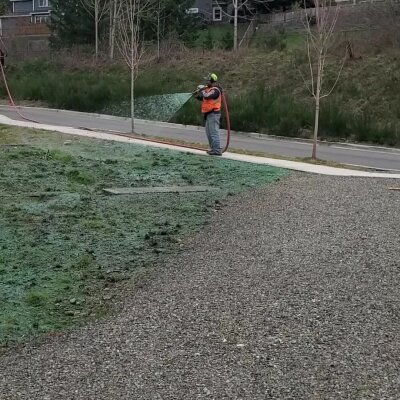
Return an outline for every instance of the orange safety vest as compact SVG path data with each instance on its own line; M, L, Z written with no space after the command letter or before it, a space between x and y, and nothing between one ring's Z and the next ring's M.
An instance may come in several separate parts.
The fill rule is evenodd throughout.
M209 88L204 89L204 92L209 92L214 89L218 90L220 94L218 98L216 99L204 99L202 100L201 111L204 115L213 111L217 111L217 112L221 111L221 103L222 105L221 96L221 92L219 88L217 87L211 87Z

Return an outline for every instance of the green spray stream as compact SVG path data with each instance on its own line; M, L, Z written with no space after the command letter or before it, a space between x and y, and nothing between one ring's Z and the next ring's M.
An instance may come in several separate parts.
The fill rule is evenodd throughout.
M192 93L175 93L171 94L167 94L144 97L142 97L135 99L135 118L156 121L161 121L168 122L184 105L191 97ZM102 113L114 115L128 117L130 116L130 104L129 100L124 102L110 106L102 110Z
M190 93L179 93L142 97L135 100L135 118L167 122L172 118L179 109L183 107L186 102L193 96L194 92ZM130 102L124 102L117 105L109 107L103 110L102 113L126 117L130 116ZM227 138L225 147L222 149L222 153L226 152L230 143L230 118L227 100L223 90L222 93L222 101L225 113L227 132ZM199 150L204 150L203 148L190 145L171 143L166 140L140 137L141 140L179 146L180 147L189 148ZM120 136L124 136L133 137L132 133L122 134L121 132Z

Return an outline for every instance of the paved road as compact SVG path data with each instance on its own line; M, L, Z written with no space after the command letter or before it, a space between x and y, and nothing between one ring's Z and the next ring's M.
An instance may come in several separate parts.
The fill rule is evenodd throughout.
M400 170L400 149L395 150L368 146L354 146L336 143L338 144L320 144L318 150L318 157L324 160L347 164L365 166L380 170ZM20 112L27 118L33 119L37 122L45 124L122 132L130 132L130 120L125 118L75 112L35 108L27 108L21 107ZM252 151L263 152L273 155L285 157L309 157L311 153L311 143L292 140L285 140L267 136L259 137L255 135L245 135L233 133L231 143L231 148ZM166 123L137 120L136 125L137 133L153 136L177 139L193 143L205 143L205 136L202 127L186 126ZM2 105L0 109L1 114L13 119L22 119L11 107ZM226 136L223 132L223 141Z

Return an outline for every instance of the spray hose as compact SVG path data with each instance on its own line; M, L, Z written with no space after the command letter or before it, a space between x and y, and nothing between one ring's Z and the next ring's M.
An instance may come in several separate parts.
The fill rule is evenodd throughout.
M27 118L20 113L14 101L10 91L8 85L5 74L3 66L1 62L0 65L3 81L6 89L7 95L11 105L14 109L17 114L24 120L28 121L29 122L38 123L37 121Z
M224 107L226 124L227 135L226 144L223 150L222 149L222 153L226 152L229 146L230 142L231 128L230 123L230 119L229 110L225 94L222 91L222 99Z
M13 107L15 111L22 119L27 121L29 122L38 123L37 121L24 117L19 111L14 101L10 90L7 81L4 69L3 63L1 62L0 61L0 66L2 78L4 83L8 98L12 107ZM2 43L5 49L5 45L2 39L0 38L1 43Z

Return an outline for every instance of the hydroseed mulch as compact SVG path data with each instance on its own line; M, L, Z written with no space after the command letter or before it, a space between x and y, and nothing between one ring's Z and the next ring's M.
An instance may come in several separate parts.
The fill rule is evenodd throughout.
M125 285L130 285L159 258L178 250L181 238L203 225L209 213L221 207L226 196L274 182L288 173L279 169L132 145L85 139L54 133L4 127L0 129L0 347L44 333L56 331L108 313L116 297L123 295ZM160 193L125 196L109 196L102 189L113 187L191 186L214 186L212 192L186 193Z

